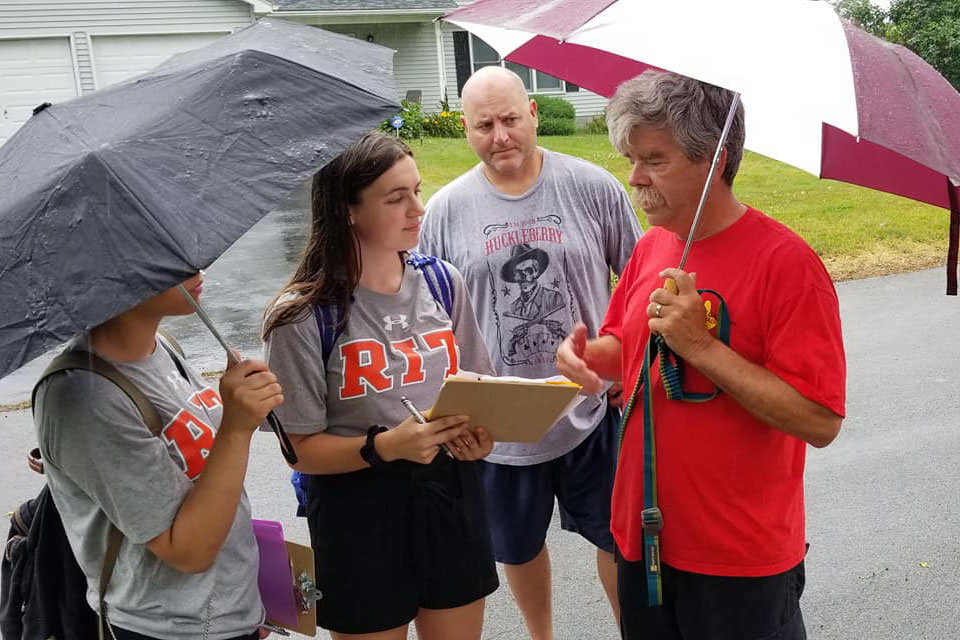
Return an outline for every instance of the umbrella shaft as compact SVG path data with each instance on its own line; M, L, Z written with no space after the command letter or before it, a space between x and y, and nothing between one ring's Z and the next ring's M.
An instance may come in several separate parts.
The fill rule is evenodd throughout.
M225 350L227 354L228 361L231 366L237 363L233 350L218 331L203 308L190 294L181 283L178 287L183 295L189 302L198 316Z
M733 97L724 126L721 133L715 153L699 202L686 242L678 268L682 270L684 266L708 195L711 187L713 177L717 168L719 160L739 105L740 97L739 93L734 92Z

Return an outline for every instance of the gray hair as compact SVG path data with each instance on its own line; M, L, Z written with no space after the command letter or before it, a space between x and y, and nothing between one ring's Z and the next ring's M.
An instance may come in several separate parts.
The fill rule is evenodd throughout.
M626 153L632 131L637 127L667 128L691 162L712 161L733 96L731 91L670 72L649 70L621 84L607 106L607 122L611 144L621 153ZM745 132L744 110L741 102L738 108L725 145L727 156L722 178L731 187L742 159Z

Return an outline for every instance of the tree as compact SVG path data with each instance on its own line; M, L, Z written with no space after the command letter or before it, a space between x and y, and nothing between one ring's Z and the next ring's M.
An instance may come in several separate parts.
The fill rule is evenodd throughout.
M893 0L889 9L890 24L887 30L888 40L906 46L936 68L956 88L960 89L960 0Z
M889 16L887 11L873 4L868 0L834 0L833 5L835 9L841 16L877 37L886 38L887 23Z
M954 87L960 90L960 0L892 0L889 12L873 4L868 0L830 0L841 17L851 21L870 33L894 43L904 45L937 69Z

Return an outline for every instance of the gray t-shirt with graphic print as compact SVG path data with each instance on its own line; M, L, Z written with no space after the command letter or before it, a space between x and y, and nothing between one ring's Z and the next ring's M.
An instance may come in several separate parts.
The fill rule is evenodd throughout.
M596 336L610 299L610 270L620 274L641 234L636 215L622 186L605 170L578 158L543 149L543 167L537 183L521 196L508 196L494 189L478 165L437 192L427 204L419 248L453 263L463 272L497 374L539 378L556 375L555 351L576 322L584 322L591 336ZM588 397L536 443L498 443L487 461L504 464L529 465L554 459L577 447L602 420L606 405L605 397Z
M297 321L274 329L264 343L264 357L284 390L285 403L274 411L288 432L298 434L325 432L345 436L365 435L370 426L377 424L392 428L409 416L399 399L404 395L425 412L435 401L445 375L462 369L480 373L493 373L461 275L448 264L454 288L454 300L450 316L431 295L424 274L406 264L400 288L396 294L377 293L359 285L355 291L346 326L336 341L327 363L323 362L320 334L314 313L306 314Z
M223 414L219 393L187 366L188 380L182 376L169 353L158 342L153 354L137 363L111 363L143 392L160 414L164 426L162 438L153 437L130 398L108 379L83 369L55 374L41 384L36 397L35 422L48 482L73 551L88 580L87 602L96 610L99 601L98 584L111 521L125 536L106 596L108 618L113 625L148 636L173 640L202 638L221 640L253 632L264 619L257 583L259 554L252 528L250 506L244 491L233 524L212 568L200 574L187 574L174 569L146 549L145 544L171 527L181 504L202 470ZM70 346L86 345L86 338L77 338Z

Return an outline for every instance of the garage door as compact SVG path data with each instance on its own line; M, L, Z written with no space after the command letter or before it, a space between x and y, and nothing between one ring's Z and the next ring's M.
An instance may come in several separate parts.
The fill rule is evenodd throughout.
M97 88L103 88L132 76L145 72L175 54L207 45L226 34L195 34L120 36L99 36L91 38Z
M44 102L58 103L76 97L77 91L68 38L43 38L38 39L0 40L0 145L7 140L32 114L33 108Z

